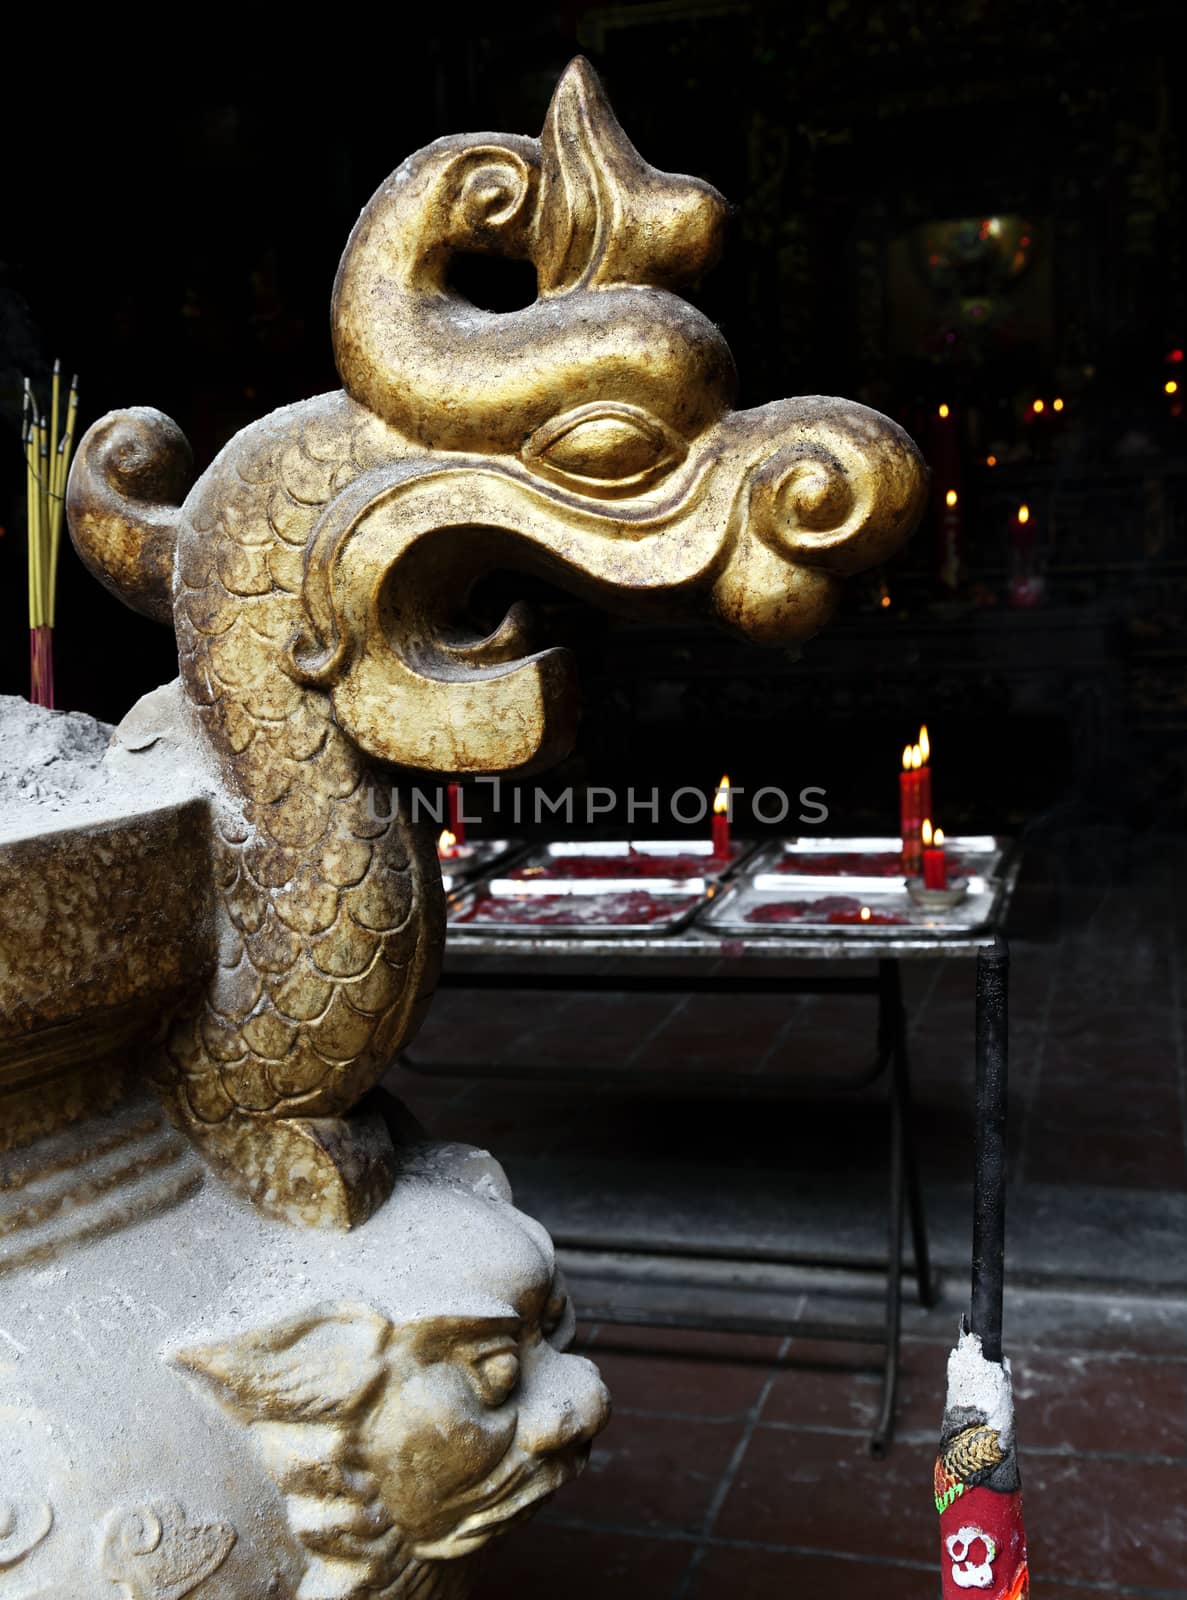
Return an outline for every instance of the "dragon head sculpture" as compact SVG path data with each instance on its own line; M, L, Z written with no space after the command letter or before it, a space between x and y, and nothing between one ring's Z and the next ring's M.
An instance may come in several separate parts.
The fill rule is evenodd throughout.
M711 267L720 252L727 205L707 183L651 169L625 137L590 66L577 59L559 82L540 141L479 136L439 141L404 164L370 201L346 247L334 292L335 355L348 394L405 438L415 453L362 477L316 531L303 588L310 624L291 656L296 673L330 691L339 720L373 756L407 766L459 773L528 770L566 754L574 738L576 700L569 657L555 650L534 651L519 607L486 639L459 629L469 587L494 565L532 569L608 608L639 613L702 612L763 643L786 643L812 634L828 616L845 575L886 557L910 531L920 511L923 476L913 444L887 420L847 401L808 398L736 413L734 363L720 330L672 290ZM504 315L475 308L449 287L456 253L492 253L531 261L540 291L534 304Z
M736 412L734 364L720 331L674 291L714 263L727 206L707 183L651 169L623 134L588 63L576 59L559 81L540 139L488 134L443 138L407 160L369 202L348 242L335 283L331 332L344 390L277 411L236 436L194 485L186 440L161 413L133 409L100 419L83 441L67 493L72 536L90 570L131 605L176 627L183 691L216 776L221 923L218 960L202 1001L176 1018L157 1073L170 1106L235 1182L269 1210L315 1222L365 1218L391 1182L385 1135L345 1117L416 1023L431 990L441 939L440 895L431 843L399 816L380 824L369 802L373 761L437 774L525 773L570 750L578 717L574 665L565 650L537 648L521 605L488 634L467 620L468 594L492 569L524 570L625 615L710 617L762 644L802 640L826 621L846 575L886 558L910 534L923 506L926 474L912 441L887 418L848 401L810 396ZM539 282L535 303L507 314L478 309L451 287L451 266L461 253L526 259Z

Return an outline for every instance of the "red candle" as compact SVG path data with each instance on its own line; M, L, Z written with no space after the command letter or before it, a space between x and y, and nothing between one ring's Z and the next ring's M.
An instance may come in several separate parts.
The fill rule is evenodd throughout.
M919 835L921 816L920 805L920 772L922 760L920 749L918 745L905 747L903 754L903 770L900 776L900 804L903 872L908 876L918 876L920 869L920 848Z
M943 831L938 829L933 832L930 820L924 819L921 830L923 850L923 875L925 889L942 890L947 887L947 870Z
M723 776L713 801L712 830L712 849L714 860L728 860L731 855L730 822L729 813L730 800L728 776Z
M918 788L918 806L917 813L920 819L932 817L932 790L930 762L930 741L927 726L923 724L920 729L918 747L922 761L917 774Z
M453 835L455 845L464 845L466 841L465 823L462 814L462 801L460 784L450 782L448 786L449 830Z

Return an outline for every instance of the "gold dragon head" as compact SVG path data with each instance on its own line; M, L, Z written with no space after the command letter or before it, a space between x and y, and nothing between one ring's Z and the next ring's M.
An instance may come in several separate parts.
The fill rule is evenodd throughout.
M707 615L759 643L783 645L811 636L830 615L845 576L888 557L910 533L923 506L926 472L911 440L890 420L848 400L808 396L735 412L735 367L721 331L673 290L713 265L720 251L727 204L708 183L652 169L627 140L590 65L578 57L559 80L540 140L484 134L441 139L407 160L364 209L341 260L333 301L334 350L347 394L394 429L407 450L362 475L327 509L308 546L303 593L310 624L291 643L294 675L330 691L337 719L371 755L403 766L450 773L527 771L561 757L573 746L577 701L572 662L562 649L534 649L524 610L516 605L489 635L466 627L466 601L476 582L495 568L521 568L626 616ZM504 314L475 307L451 286L450 268L459 254L491 254L530 261L539 287L534 303Z

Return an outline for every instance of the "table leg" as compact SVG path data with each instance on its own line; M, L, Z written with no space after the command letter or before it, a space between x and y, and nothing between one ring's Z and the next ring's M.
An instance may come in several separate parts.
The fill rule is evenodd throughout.
M896 960L888 959L879 962L879 1055L890 1067L890 1135L887 1278L885 1320L886 1347L881 1412L869 1446L874 1456L884 1456L893 1433L900 1351L902 1288L902 1244L905 1207L910 1219L917 1298L926 1309L934 1305L937 1297L931 1269L926 1216L914 1137L906 1011L903 1003L900 966Z
M892 1078L890 1101L890 1177L887 1276L885 1314L885 1348L881 1407L879 1417L869 1443L870 1454L880 1459L886 1455L893 1435L898 1385L902 1296L902 1247L905 1182L904 1177L904 1110L894 1074Z
M1005 939L998 935L992 946L979 952L977 970L976 1081L976 1126L972 1290L970 1326L981 1338L986 1361L1001 1363L1005 1234L1009 952Z
M903 1177L910 1220L917 1296L919 1303L928 1310L937 1303L938 1295L931 1268L926 1215L914 1133L914 1110L910 1076L906 1013L902 998L900 969L898 961L880 962L880 1006L887 1010L892 1100L897 1102L901 1113L900 1135Z

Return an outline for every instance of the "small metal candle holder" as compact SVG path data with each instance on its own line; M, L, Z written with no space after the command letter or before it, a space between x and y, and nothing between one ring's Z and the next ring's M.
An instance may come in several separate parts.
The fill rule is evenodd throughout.
M944 889L927 888L922 877L909 877L906 882L907 892L914 905L923 911L941 911L954 909L968 896L969 880L965 878L952 878Z

